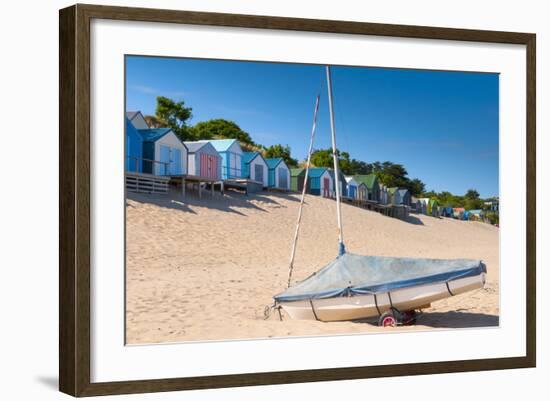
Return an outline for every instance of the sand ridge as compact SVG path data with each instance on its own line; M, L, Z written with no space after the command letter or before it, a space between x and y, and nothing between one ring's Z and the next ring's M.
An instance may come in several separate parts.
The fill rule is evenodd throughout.
M203 194L202 200L189 192L185 199L176 193L165 195L128 194L126 210L126 283L127 299L126 310L127 344L319 335L402 330L497 326L499 311L499 241L498 228L482 223L442 219L413 214L407 222L345 204L342 208L344 241L349 252L367 255L481 259L487 264L487 288L437 302L421 316L415 326L381 329L369 322L330 322L280 320L275 315L264 321L264 307L273 303L272 296L286 288L289 258L299 203L299 195L270 192L247 195L227 191L226 196ZM295 263L293 282L302 280L335 258L337 251L336 206L333 200L307 195Z

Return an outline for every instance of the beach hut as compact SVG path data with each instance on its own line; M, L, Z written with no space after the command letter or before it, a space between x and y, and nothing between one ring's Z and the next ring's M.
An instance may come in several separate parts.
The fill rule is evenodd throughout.
M142 168L144 173L166 176L178 176L187 174L187 148L180 140L170 128L160 128L156 129L137 129L143 141L143 164Z
M265 160L262 155L258 152L244 152L242 155L242 177L261 183L263 187L268 187L268 166Z
M441 216L446 217L453 217L453 208L451 207L446 206L441 208Z
M465 211L465 209L463 208L453 208L452 216L453 218L462 220L463 219L463 215Z
M353 199L358 199L358 195L357 191L359 183L357 182L353 176L346 176L345 179L346 179L347 187L347 197Z
M471 210L465 211L464 215L464 219L467 220L474 220L479 221L483 219L484 214L483 210L482 210L476 209L478 210Z
M184 143L188 150L188 174L191 176L205 178L209 180L217 181L221 180L221 175L222 167L221 156L210 142L198 141L192 142L184 142Z
M380 183L378 177L373 173L366 175L357 175L353 176L357 182L364 183L368 191L367 196L367 200L370 200L378 202L380 201Z
M141 112L139 111L129 111L125 113L127 118L136 129L148 129L150 128Z
M397 187L390 187L392 188L388 188L388 191L389 203L396 205L397 205L401 204L400 197L400 195Z
M268 186L271 188L276 188L286 190L290 190L290 171L288 167L283 158L270 158L265 160L268 167Z
M333 179L330 172L327 168L310 168L309 171L308 184L309 188L308 191L310 194L323 196L324 197L328 197L332 196L333 189L334 187L333 183Z
M339 181L338 179L339 187L339 191L341 196L346 196L347 192L347 183L346 179L344 175L340 170L339 172ZM334 170L329 168L330 169L327 169L331 177L333 185L331 191L334 195L335 194L336 188L336 183L335 174Z
M382 184L378 187L380 188L379 203L384 205L388 204L390 200L389 199L388 188L384 185Z
M404 188L399 188L397 192L399 193L399 197L401 202L400 204L410 206L411 200L411 196L409 190Z
M365 184L363 183L359 183L357 186L357 199L362 200L366 200L368 197L368 190Z
M227 179L243 178L242 169L242 159L243 151L239 143L236 139L221 139L217 140L206 140L203 142L210 142L214 147L221 157L222 169L222 179L226 180Z
M142 172L143 146L143 140L141 136L137 130L127 117L125 120L126 125L125 126L126 141L125 146L125 167L127 172L133 172L138 173Z
M292 191L300 192L304 189L303 188L305 177L305 168L291 168L290 171L291 182L291 186L290 186Z
M427 206L427 214L432 216L435 217L439 217L439 205L438 201L434 199L430 199Z

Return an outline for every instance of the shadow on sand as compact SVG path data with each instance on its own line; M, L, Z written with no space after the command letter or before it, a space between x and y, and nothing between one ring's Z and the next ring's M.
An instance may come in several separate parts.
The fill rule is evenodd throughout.
M424 223L419 218L412 215L409 215L404 221L411 224L416 225L424 225Z
M187 191L185 198L178 192L172 190L166 194L146 194L127 192L127 199L135 202L153 204L157 206L195 214L198 214L190 207L204 207L243 216L247 216L242 210L249 209L268 213L269 211L261 207L262 204L272 207L286 207L277 200L282 200L296 202L300 200L291 194L274 192L261 192L247 195L241 192L230 190L226 191L223 197L217 192L212 196L209 191L205 191L200 199L196 191ZM134 206L126 201L126 207L132 207Z
M416 325L427 326L433 328L470 328L495 327L499 325L499 316L480 313L467 312L460 309L456 311L440 312L425 312L418 315ZM378 318L369 318L367 319L362 319L354 320L355 323L360 323L374 325L378 324Z
M456 311L440 312L434 312L424 313L418 317L417 324L437 328L473 328L497 326L499 325L499 316L480 313L467 312L460 309Z

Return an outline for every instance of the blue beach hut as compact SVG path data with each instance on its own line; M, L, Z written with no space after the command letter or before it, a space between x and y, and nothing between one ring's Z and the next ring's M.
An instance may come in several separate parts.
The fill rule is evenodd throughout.
M144 173L156 175L164 175L175 176L187 174L187 148L170 128L158 128L156 129L142 129L138 130L143 142L143 164L142 168Z
M242 165L242 160L243 152L239 142L235 139L220 139L218 140L205 140L205 142L210 142L221 156L222 164L222 179L226 180L227 179L243 178Z
M134 126L127 117L125 120L126 141L125 148L126 154L125 167L127 172L134 172L138 173L142 172L142 160L143 144L143 140L137 129Z
M333 188L333 180L332 176L327 168L311 168L308 173L309 189L309 193L315 195L319 195L324 197L328 197L332 196Z
M285 190L290 190L290 171L288 167L283 158L270 158L265 160L268 167L268 187L273 188L277 188Z
M268 166L265 160L262 155L258 152L244 152L242 155L242 177L258 182L262 183L263 188L268 186Z

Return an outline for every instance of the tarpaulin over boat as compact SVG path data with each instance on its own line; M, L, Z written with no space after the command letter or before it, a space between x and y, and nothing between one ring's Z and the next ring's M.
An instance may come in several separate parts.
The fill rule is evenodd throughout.
M480 260L464 259L455 259L451 260L437 259L407 258L371 256L365 256L346 253L340 256L317 272L274 297L276 302L286 302L307 299L318 299L352 295L382 293L396 289L440 282L444 282L460 278L478 275L486 271L486 267Z

